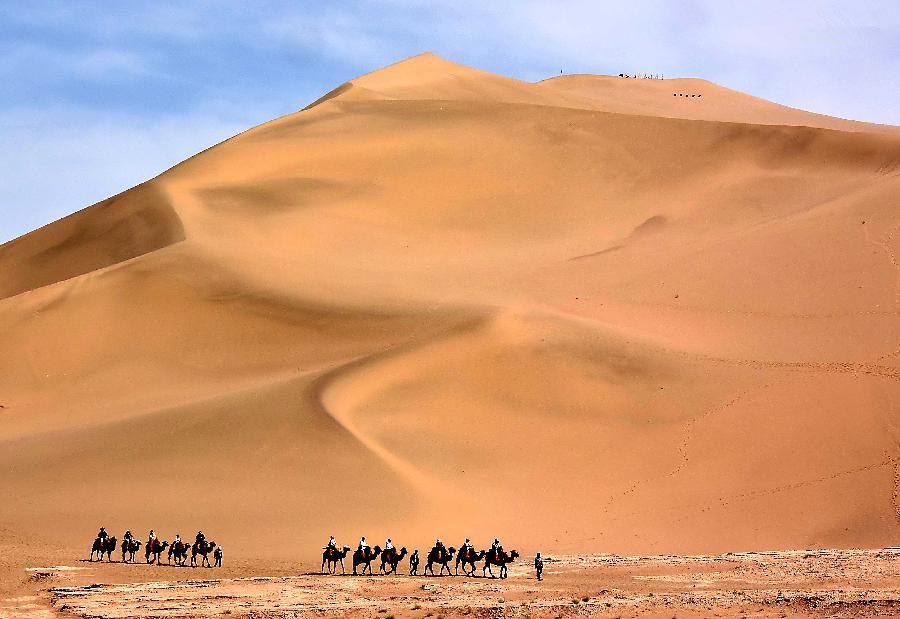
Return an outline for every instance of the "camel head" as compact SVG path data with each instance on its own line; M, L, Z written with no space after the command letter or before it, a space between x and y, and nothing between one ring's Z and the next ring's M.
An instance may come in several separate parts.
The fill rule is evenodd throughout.
M518 552L515 549L510 552L509 556L511 562L520 556Z
M455 547L451 546L447 549L448 555L448 557L453 557L456 551Z
M399 556L402 557L406 556L408 553L408 551L406 547L405 546L400 549Z
M342 548L342 550L344 553L345 554L351 550L351 547L346 545L345 544Z
M212 541L209 541L208 543L208 547L210 550L215 548L216 546L216 542Z
M377 545L373 547L373 556L376 557L380 555L382 551L381 547Z
M168 541L164 541L161 545L161 549L165 549L169 546L169 542Z

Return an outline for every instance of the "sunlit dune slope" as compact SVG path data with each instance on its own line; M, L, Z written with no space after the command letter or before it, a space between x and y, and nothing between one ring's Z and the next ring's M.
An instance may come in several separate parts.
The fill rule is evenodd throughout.
M18 500L0 503L0 531L37 530L30 543L75 551L96 525L184 534L202 526L240 556L313 556L327 534L423 546L430 536L488 538L502 534L508 546L565 551L684 552L780 547L888 545L900 534L900 217L900 141L895 128L838 120L780 106L700 80L645 80L570 75L530 85L424 54L346 83L302 111L249 130L178 165L149 182L0 247L0 482ZM702 92L702 98L672 97L672 92Z

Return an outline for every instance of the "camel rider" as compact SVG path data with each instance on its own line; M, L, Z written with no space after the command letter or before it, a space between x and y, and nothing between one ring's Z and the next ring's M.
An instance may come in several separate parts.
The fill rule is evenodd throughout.
M385 545L385 551L392 550L396 549L395 548L391 538L387 538Z
M97 539L105 542L108 536L108 534L105 529L105 527L100 527L97 537Z
M435 545L433 549L433 551L439 552L442 554L446 553L446 549L440 538L436 539Z
M360 540L358 547L358 551L359 551L365 554L368 550L369 546L367 542L366 543L366 539L363 535Z
M473 550L473 546L469 538L466 538L464 543L462 544L461 549L461 554L465 555L469 552L467 551Z
M181 544L181 541L180 534L176 534L176 535L172 544L174 546L177 544Z
M502 550L502 546L498 538L495 538L492 543L491 547L491 551L495 557L499 557L500 553Z
M151 529L149 533L147 544L147 547L152 550L154 547L154 543L157 539L157 537L154 530Z
M326 547L324 548L327 550L335 550L337 549L337 545L335 537L331 535L328 542Z
M198 532L196 536L195 541L198 546L198 547L202 547L205 543L206 538L202 530Z
M124 534L123 539L124 537L123 544L130 544L133 540L133 535L131 531L127 530Z

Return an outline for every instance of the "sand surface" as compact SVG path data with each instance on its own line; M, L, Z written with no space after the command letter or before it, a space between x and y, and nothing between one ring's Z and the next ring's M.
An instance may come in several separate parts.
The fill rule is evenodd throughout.
M424 548L438 535L456 545L468 535L481 547L496 535L526 553L702 554L778 548L877 548L894 545L900 535L900 140L898 128L842 120L790 109L701 80L638 80L604 76L561 76L533 85L422 55L350 81L308 107L218 144L138 187L0 246L0 543L0 593L16 594L25 567L64 564L86 557L96 528L190 536L201 526L236 561L314 561L329 533L350 544L361 536Z
M478 569L475 577L410 577L404 561L398 576L326 576L310 573L287 576L210 578L214 570L150 566L93 565L86 567L51 567L30 569L32 591L0 601L0 612L17 619L63 615L96 619L122 619L133 617L185 618L244 617L341 617L365 619L397 619L533 617L560 619L566 617L848 617L900 617L900 587L896 575L897 549L739 553L714 556L621 556L609 555L548 557L543 581L538 582L526 563L512 563L507 580L484 578Z

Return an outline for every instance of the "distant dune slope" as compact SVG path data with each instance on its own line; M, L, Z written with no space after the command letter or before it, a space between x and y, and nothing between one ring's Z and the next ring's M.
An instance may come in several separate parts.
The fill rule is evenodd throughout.
M564 76L531 85L424 54L347 82L298 113L271 121L201 153L142 185L0 247L0 482L17 500L0 503L0 550L23 543L1 532L39 528L28 541L39 548L78 551L100 521L113 528L186 533L202 526L240 556L314 558L327 534L421 546L436 535L485 541L499 533L511 547L557 551L702 552L779 547L890 545L900 533L900 142L897 128L840 120L780 106L700 80L637 80L603 76Z
M158 184L148 182L19 238L0 246L0 267L5 275L0 282L0 298L9 296L97 270L169 245L184 239L181 223Z

